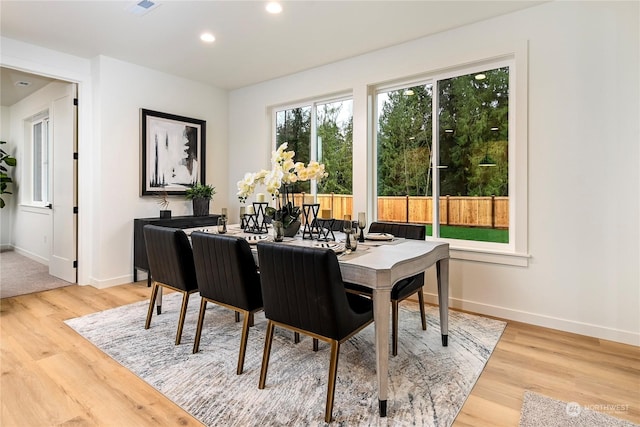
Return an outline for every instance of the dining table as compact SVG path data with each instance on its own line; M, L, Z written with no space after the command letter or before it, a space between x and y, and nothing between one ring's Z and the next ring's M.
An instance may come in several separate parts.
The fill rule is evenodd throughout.
M343 281L364 286L372 290L375 335L376 373L379 413L381 417L387 417L387 404L389 397L389 339L390 331L391 291L394 284L400 280L421 273L435 265L436 271L441 336L443 346L448 346L449 244L444 242L406 239L389 236L387 240L377 238L359 243L355 251L347 251L344 246L345 234L335 231L335 241L326 242L315 239L304 239L300 233L294 237L284 238L282 244L329 248L334 250L337 254ZM257 264L258 262L256 245L261 241L273 240L271 233L258 234L246 233L237 223L227 226L227 234L243 237L250 243ZM216 226L203 228L185 229L188 235L194 231L217 233Z

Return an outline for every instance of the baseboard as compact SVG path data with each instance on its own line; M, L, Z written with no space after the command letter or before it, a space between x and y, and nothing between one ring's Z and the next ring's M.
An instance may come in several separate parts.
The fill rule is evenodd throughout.
M90 279L90 285L94 286L94 287L99 289L103 289L124 284L131 283L133 282L133 276L131 274L105 280L100 280L93 278Z
M449 298L450 307L475 313L487 315L534 325L563 331L617 342L636 346L640 346L640 333L605 327L597 325L528 312L476 302L453 298ZM424 292L425 302L437 305L438 301L437 294L433 294Z
M17 253L28 258L32 260L40 263L46 266L50 265L49 264L49 260L29 251L16 247L11 248Z

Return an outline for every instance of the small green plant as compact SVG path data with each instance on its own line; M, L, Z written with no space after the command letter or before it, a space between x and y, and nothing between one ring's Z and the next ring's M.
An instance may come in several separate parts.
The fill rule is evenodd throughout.
M199 199L208 199L208 200L212 199L213 195L216 194L215 187L211 186L212 185L196 183L191 187L186 190L186 197L188 200Z
M0 194L13 194L9 191L7 191L8 185L13 182L11 177L9 176L7 167L16 167L17 161L15 157L11 156L2 149L0 147ZM0 196L0 208L5 208L5 201ZM0 141L0 144L6 144L6 141Z

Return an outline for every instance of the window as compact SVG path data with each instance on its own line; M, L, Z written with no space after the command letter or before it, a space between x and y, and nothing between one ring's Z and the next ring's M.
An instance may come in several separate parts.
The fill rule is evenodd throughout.
M467 68L377 90L377 128L375 145L377 164L377 220L424 223L429 236L455 240L458 245L478 248L485 244L497 248L509 245L511 232L509 191L510 187L509 152L515 142L510 129L510 108L513 98L511 89L511 61L507 60L474 68Z
M330 100L323 100L280 110L274 112L275 143L276 147L286 142L289 150L295 151L295 161L307 163L314 160L324 164L329 176L319 183L306 181L293 184L293 191L298 194L304 193L316 195L322 209L332 209L334 217L339 218L344 213L351 213L352 199L352 184L353 104L352 99L339 98Z
M33 205L45 205L49 203L50 159L49 117L47 112L38 115L32 119L30 123L31 133L31 197Z

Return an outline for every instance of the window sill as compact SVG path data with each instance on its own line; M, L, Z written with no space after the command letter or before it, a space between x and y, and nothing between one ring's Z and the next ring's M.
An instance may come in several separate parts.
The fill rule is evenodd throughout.
M530 254L491 250L470 248L452 247L450 249L450 255L451 259L458 259L462 260L507 265L522 267L528 267Z
M24 212L47 215L52 211L48 207L35 205L21 204L20 206L20 210Z

